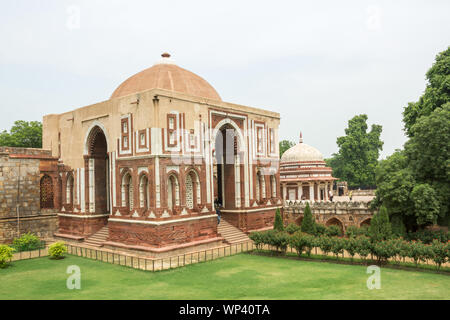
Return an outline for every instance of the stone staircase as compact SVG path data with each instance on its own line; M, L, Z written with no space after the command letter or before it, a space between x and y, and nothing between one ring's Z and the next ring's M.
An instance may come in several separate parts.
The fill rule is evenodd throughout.
M246 234L239 229L229 223L222 218L220 223L218 226L218 232L224 239L226 243L231 244L239 243L244 241L248 241L250 240Z
M107 226L105 226L97 232L92 235L85 240L84 243L91 246L98 247L102 247L104 242L107 240L109 234L109 230Z

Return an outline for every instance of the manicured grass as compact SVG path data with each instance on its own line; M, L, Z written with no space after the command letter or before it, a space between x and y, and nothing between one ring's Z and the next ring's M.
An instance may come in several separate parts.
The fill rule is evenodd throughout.
M389 269L381 269L381 289L368 290L366 284L369 274L366 274L366 266L347 265L244 254L240 254L222 259L157 273L147 272L78 257L70 256L62 260L51 260L46 258L18 261L5 269L0 269L0 299L450 299L450 276L432 273ZM69 265L78 265L81 269L81 290L70 290L66 288L67 277L66 270Z

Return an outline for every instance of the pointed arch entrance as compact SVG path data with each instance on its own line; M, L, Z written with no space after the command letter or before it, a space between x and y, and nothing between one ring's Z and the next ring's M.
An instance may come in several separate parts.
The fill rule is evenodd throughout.
M104 130L97 125L90 130L87 141L87 155L85 155L85 169L87 173L88 188L86 199L89 199L86 210L92 213L98 213L102 214L109 213L110 210L109 205L110 192L109 177L109 160L107 140Z
M230 123L224 123L217 131L215 136L214 155L214 194L225 209L233 209L245 206L244 176L244 169L245 153L241 133Z

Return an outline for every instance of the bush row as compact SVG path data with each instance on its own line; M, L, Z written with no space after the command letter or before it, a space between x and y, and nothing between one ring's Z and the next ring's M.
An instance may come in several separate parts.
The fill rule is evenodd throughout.
M367 261L369 254L377 259L378 264L382 264L392 259L398 263L401 259L410 258L414 261L416 266L421 262L429 260L434 262L439 271L441 265L450 260L450 242L445 243L435 240L428 245L420 241L407 241L400 239L391 239L373 242L366 236L358 236L346 238L335 237L326 235L315 236L297 231L290 234L286 231L269 230L262 232L254 232L250 234L250 238L258 249L262 249L263 245L268 245L274 247L278 251L284 254L289 246L295 250L299 256L305 253L309 256L314 248L320 248L325 255L332 253L337 258L346 251L350 255L352 260L357 253L363 261Z
M325 235L330 236L342 236L342 232L340 228L338 226L334 225L328 226L328 227L324 225L315 223L314 226L313 230L311 234L317 236ZM301 231L301 227L293 223L290 223L285 229L285 231L289 234L293 234L296 232Z

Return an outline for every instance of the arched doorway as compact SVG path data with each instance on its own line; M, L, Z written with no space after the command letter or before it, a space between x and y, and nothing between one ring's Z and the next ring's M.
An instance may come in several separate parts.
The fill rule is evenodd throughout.
M47 175L45 175L41 178L40 183L40 207L43 209L47 209L54 208L54 198L53 181L51 177Z
M177 177L173 174L170 174L167 181L167 197L168 209L173 212L172 213L172 214L176 214L175 210L175 207L179 206L179 185Z
M74 178L72 174L70 172L67 176L66 187L66 204L71 208L73 208L74 202Z
M128 171L123 177L122 180L122 184L121 188L122 192L122 207L126 208L128 212L129 213L134 207L134 195L133 180L131 175Z
M87 168L89 175L89 212L102 213L109 213L109 193L110 189L109 184L109 160L107 142L105 134L99 126L94 126L90 131L87 143L88 143Z
M360 227L363 227L367 228L369 227L371 222L371 218L368 218L364 220L360 223Z
M217 179L214 179L215 184L214 189L219 201L225 209L233 209L241 207L243 204L243 189L244 159L244 155L241 149L241 140L237 131L230 123L225 123L217 132L215 140L214 169L214 173Z
M148 177L144 174L140 177L139 190L140 208L147 210L149 207L149 184Z
M201 201L201 194L200 183L198 175L195 170L190 170L186 177L185 187L186 189L186 206L190 209L196 209L198 205Z
M330 218L332 219L329 219L326 223L327 228L328 226L335 225L339 227L341 231L342 236L344 233L344 227L342 223L339 219L335 218Z

